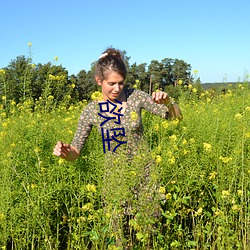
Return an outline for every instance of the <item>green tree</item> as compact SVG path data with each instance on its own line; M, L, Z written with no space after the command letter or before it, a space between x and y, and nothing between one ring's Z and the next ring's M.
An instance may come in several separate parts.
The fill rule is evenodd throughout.
M12 60L6 69L6 92L8 100L14 100L18 102L32 96L32 86L31 88L32 74L33 70L32 69L31 59L29 57L28 59L24 56L19 56L14 60Z
M128 71L127 86L129 87L133 87L135 82L138 88L139 89L148 92L149 84L149 78L146 70L146 66L147 64L145 63L137 65L136 63L135 63L131 65ZM137 81L138 81L140 82L136 83Z
M53 65L51 64L53 63L49 62L45 64L38 64L34 73L32 82L33 96L34 99L38 99L40 97L44 97L45 99L50 95L52 95L56 101L60 101L64 99L64 96L70 93L70 82L68 78L68 71L60 65L60 66Z
M175 59L173 64L172 67L172 73L171 71L172 78L172 82L175 87L180 79L183 83L183 85L188 85L188 84L193 82L193 80L191 74L191 65L186 63L185 61L177 59Z
M93 75L94 69L92 64L92 69L87 72L84 70L82 70L78 73L77 78L77 88L76 86L79 95L79 99L80 101L84 99L86 100L90 100L91 94L98 89L98 86L95 81Z

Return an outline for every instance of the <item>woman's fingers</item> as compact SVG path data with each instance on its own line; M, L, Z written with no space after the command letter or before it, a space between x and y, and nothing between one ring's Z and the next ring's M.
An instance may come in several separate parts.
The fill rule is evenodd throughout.
M55 146L53 150L53 154L57 156L64 157L65 157L69 154L70 150L70 145L68 144L62 143L60 140Z
M167 93L165 92L159 91L157 92L153 92L152 95L152 99L157 103L161 104L168 103L169 101L169 97Z

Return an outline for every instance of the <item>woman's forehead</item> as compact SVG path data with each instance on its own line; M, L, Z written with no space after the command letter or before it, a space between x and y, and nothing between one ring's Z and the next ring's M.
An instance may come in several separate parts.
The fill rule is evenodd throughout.
M113 81L117 82L115 81L119 82L124 80L123 76L120 74L114 71L110 71L106 74L105 79L107 81Z

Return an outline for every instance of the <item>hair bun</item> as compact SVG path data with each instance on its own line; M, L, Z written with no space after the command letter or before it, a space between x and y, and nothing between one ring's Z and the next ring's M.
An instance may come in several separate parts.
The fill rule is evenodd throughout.
M98 58L101 59L105 57L109 55L107 54L109 53L105 52Z

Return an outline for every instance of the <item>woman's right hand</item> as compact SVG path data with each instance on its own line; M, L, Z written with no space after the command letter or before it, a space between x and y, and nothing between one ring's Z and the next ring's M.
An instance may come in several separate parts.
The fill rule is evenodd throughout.
M66 159L69 154L70 154L71 150L70 144L67 144L60 141L58 141L55 146L53 150L53 154L59 157Z
M69 144L58 141L55 146L53 150L53 154L64 159L68 161L73 161L77 159L80 154L80 153L76 148Z

